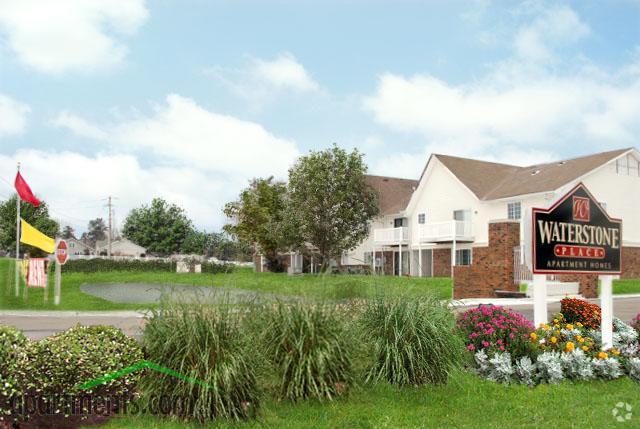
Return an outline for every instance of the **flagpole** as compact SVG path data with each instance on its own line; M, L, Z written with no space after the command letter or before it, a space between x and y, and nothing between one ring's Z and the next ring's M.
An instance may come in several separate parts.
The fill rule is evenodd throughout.
M16 207L17 211L16 224L16 253L15 276L15 296L18 297L19 295L19 289L20 261L19 257L20 245L20 210L21 206L20 201L20 195L16 193ZM17 172L20 173L20 161L17 164Z

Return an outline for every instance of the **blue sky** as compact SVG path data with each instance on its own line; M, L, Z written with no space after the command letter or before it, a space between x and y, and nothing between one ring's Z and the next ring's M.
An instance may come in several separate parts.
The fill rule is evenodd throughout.
M90 218L106 214L101 198L116 195L116 217L121 222L128 210L158 195L184 206L199 228L215 231L225 222L220 209L253 177L273 174L282 179L297 155L335 143L364 151L371 173L417 178L430 152L439 152L519 164L530 164L637 144L640 127L640 1L582 2L406 1L224 1L62 0L57 2L2 0L0 6L0 177L11 183L18 160L32 186L52 207L54 216L82 231ZM0 180L0 199L9 196L11 188Z

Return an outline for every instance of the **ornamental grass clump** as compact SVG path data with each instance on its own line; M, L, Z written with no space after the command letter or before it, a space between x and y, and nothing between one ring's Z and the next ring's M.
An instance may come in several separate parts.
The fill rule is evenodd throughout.
M467 350L474 352L485 350L487 354L509 352L514 360L523 356L535 357L535 347L530 344L529 338L534 329L533 324L522 315L499 306L487 305L482 305L471 309L462 314L458 320L457 325L465 340Z
M574 298L565 298L561 300L561 308L560 313L563 315L566 322L574 324L580 323L587 329L597 330L600 328L601 320L601 311L600 307L585 300Z
M455 328L455 318L445 305L434 298L410 298L401 297L387 299L379 298L369 302L362 317L363 338L370 343L373 350L374 361L368 372L367 381L385 381L398 386L446 383L452 371L461 364L464 353L464 345Z
M278 376L277 383L280 397L295 401L308 398L331 399L345 393L353 380L353 345L343 316L335 305L322 304L288 303L280 302L272 306L264 307L259 322L262 326L260 338L267 358L275 368Z
M148 373L141 379L142 409L153 409L160 397L166 405L157 411L166 414L170 414L179 418L204 423L218 418L245 419L254 416L259 406L259 392L256 379L255 348L246 332L244 321L247 310L243 307L226 304L214 306L172 303L166 302L151 313L143 333L143 342L149 361L173 371L174 375L154 371Z

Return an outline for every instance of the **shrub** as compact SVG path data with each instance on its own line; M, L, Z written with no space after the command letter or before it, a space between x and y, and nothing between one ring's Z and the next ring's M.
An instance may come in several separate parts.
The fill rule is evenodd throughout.
M379 298L368 303L362 318L363 337L371 342L375 361L369 371L367 380L385 380L395 385L420 385L426 383L445 383L453 369L459 366L463 358L464 344L455 329L455 318L446 306L434 298L415 298L409 299L401 297L387 300Z
M594 332L587 330L585 326L580 322L570 323L565 319L562 313L555 315L551 323L547 324L543 324L534 332L530 336L531 343L541 352L552 351L561 353L566 352L572 352L579 349L592 357L596 356L600 349L600 342L598 338L594 336Z
M146 272L152 272L156 271L167 272L176 272L176 263L172 261L159 259L150 259L146 260L134 259L117 259L94 258L92 259L71 259L65 265L64 270L67 272L84 272L82 273L113 271ZM234 271L235 266L231 264L221 264L209 262L202 262L202 272L212 274L225 273L229 273Z
M489 306L482 305L464 312L459 319L457 324L463 335L468 350L474 352L485 350L488 354L508 352L514 360L523 356L533 356L534 349L529 340L530 334L534 329L533 324L520 314L507 310L502 307L489 305Z
M168 374L150 373L141 380L142 403L152 407L154 400L160 397L175 405L170 413L185 420L193 420L203 423L218 418L244 419L255 415L259 405L259 393L256 382L255 345L250 341L243 323L244 310L230 305L209 306L198 304L178 304L166 302L152 312L142 334L149 361L172 370L193 381L185 381Z
M600 328L601 318L601 310L599 306L584 300L575 298L565 298L561 300L561 309L560 311L568 323L580 323L588 329L592 329L596 330Z
M267 356L278 371L280 396L294 401L311 397L331 399L346 392L353 379L352 371L352 358L353 352L344 320L339 314L335 307L323 304L312 305L303 303L288 304L280 302L271 309L267 308L263 319L262 342Z
M127 374L90 389L80 389L83 384L120 370L138 362L143 358L142 350L134 339L128 337L117 328L109 326L78 326L37 342L32 342L27 345L16 375L23 394L40 396L46 401L59 401L59 406L50 410L52 414L62 414L71 407L75 396L77 407L77 397L88 394L98 397L120 397L127 401L132 398L134 387L140 375L135 373ZM118 411L114 400L113 409L100 410L107 413ZM87 412L87 403L82 403L82 411ZM69 400L65 395L72 395Z
M119 329L112 326L84 326L78 325L63 332L37 342L30 343L26 350L25 357L28 363L20 368L20 375L28 384L33 383L40 390L54 393L65 392L78 392L81 385L91 380L122 369L143 360L142 350L135 340L127 336ZM114 394L128 393L137 375L130 375L111 381L88 393L95 393L95 390L106 390Z
M18 392L19 386L16 380L15 375L18 363L21 359L21 354L28 341L26 337L19 331L12 327L0 326L0 427L2 421L6 419L11 421L10 414L10 402L12 397Z

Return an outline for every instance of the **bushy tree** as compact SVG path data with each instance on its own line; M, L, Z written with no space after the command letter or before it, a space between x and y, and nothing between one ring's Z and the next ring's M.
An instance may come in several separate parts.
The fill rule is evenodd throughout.
M20 212L21 218L47 236L53 238L59 235L59 224L49 216L48 208L46 202L42 201L37 208L28 203L21 201ZM15 195L0 204L0 244L5 250L14 251L16 242L16 201L17 195ZM33 257L41 257L45 255L43 251L34 247L23 244L21 244L21 250Z
M188 236L194 232L191 220L186 215L184 209L174 204L170 204L162 198L154 198L150 204L131 210L124 222L123 235L134 243L144 247L151 253L165 255L181 251L184 243Z
M361 153L355 149L350 153L334 145L331 149L313 152L301 157L289 171L289 232L294 226L298 244L305 242L314 245L320 254L322 265L322 269L326 269L331 258L339 258L343 251L351 249L358 245L369 233L368 229L370 220L378 214L377 195L365 182L366 166Z
M107 239L107 227L105 221L101 218L97 218L89 221L87 229L87 236L92 245L95 245L97 241L101 241Z
M260 251L267 260L267 264L272 271L278 271L282 269L278 260L278 251L283 250L287 244L287 238L283 231L283 225L287 203L287 185L270 177L265 179L261 178L253 179L248 187L241 192L238 200L225 204L224 213L233 222L224 226L224 230L243 243L254 246L255 250Z
M73 228L70 226L68 225L63 228L62 235L61 235L63 239L68 239L75 238L75 232Z

